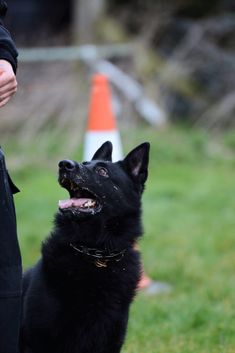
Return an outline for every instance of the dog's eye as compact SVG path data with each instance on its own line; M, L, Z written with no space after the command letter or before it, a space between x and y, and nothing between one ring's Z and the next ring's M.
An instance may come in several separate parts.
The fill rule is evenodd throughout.
M107 169L103 167L100 167L96 169L97 173L102 176L104 177L108 177L109 176L108 173Z

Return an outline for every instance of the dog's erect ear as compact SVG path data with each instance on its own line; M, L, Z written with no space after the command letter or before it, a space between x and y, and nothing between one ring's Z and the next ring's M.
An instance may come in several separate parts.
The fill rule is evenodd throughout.
M93 160L97 160L112 161L112 143L110 141L106 141L95 153L92 159Z
M126 168L130 175L136 180L143 186L147 178L148 174L149 153L150 145L148 142L146 142L138 146L130 152L129 153L123 161Z

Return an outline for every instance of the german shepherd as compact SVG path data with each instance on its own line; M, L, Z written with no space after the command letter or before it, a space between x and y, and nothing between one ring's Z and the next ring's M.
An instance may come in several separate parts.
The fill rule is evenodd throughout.
M129 307L135 295L141 272L140 257L135 245L142 233L141 216L141 197L148 174L149 143L144 143L136 147L121 161L112 163L112 146L111 142L105 142L94 155L91 161L80 163L70 160L63 160L59 162L59 173L58 180L61 186L69 192L71 198L59 202L59 208L55 218L54 228L42 246L42 257L36 265L24 273L21 341L21 353L119 353L123 344L127 328Z

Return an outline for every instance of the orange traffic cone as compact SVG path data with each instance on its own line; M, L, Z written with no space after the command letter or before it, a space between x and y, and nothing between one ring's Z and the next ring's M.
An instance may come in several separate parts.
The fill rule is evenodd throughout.
M108 140L112 142L113 146L113 161L121 160L123 156L120 137L119 133L117 129L116 122L112 109L112 102L111 91L109 85L108 80L106 76L102 74L94 74L92 82L92 87L90 99L90 106L88 116L88 122L87 131L85 136L84 153L84 160L90 160L96 151L104 142Z

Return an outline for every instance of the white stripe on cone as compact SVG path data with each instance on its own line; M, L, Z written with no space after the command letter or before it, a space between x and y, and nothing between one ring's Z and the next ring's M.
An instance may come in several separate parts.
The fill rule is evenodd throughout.
M112 142L113 146L113 150L112 159L114 162L122 159L123 155L121 141L119 133L116 129L112 131L88 131L85 136L84 147L84 160L87 161L91 160L94 154L97 150L104 142L108 141Z

